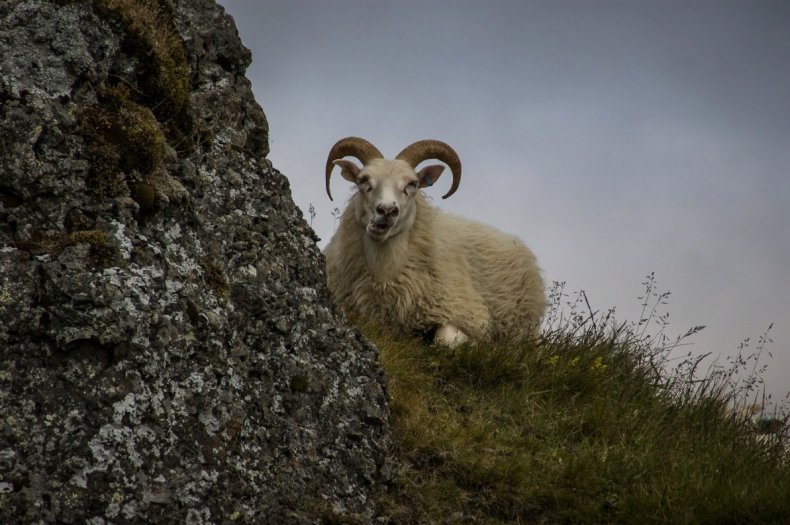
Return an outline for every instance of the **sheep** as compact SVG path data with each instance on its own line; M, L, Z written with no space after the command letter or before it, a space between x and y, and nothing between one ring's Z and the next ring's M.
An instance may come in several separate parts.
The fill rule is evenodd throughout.
M448 144L435 140L421 140L405 148L393 160L385 159L377 148L363 138L347 137L339 141L331 148L326 164L326 190L331 201L330 179L334 166L340 167L342 177L358 187L341 216L337 230L324 250L328 288L349 318L378 323L405 335L420 334L433 337L435 343L452 348L471 342L498 340L520 341L535 336L547 305L541 273L534 255L519 239L486 225L443 212L429 202L422 190L435 184L445 167L441 165L429 165L416 172L416 166L427 159L438 159L448 166L453 176L451 188L442 198L449 198L459 187L461 176L461 164L457 154ZM347 155L357 158L362 166L346 159Z

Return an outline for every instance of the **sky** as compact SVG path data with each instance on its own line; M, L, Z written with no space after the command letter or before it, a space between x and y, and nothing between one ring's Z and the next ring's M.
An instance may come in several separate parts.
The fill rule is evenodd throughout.
M220 0L234 18L243 42L252 52L253 62L247 71L256 99L268 117L272 163L289 178L294 199L325 245L334 233L336 208L342 209L351 195L351 186L336 173L332 179L333 203L324 192L324 166L330 146L350 134L367 138L389 158L416 140L431 138L446 141L458 152L464 167L459 192L442 201L452 178L444 176L433 189L435 205L519 236L536 254L547 282L564 282L568 291L584 290L594 310L615 308L618 320L639 320L644 278L653 271L661 291L669 291L667 332L672 338L699 324L707 326L677 353L710 354L701 369L717 363L725 367L748 337L747 354L756 351L757 339L773 324L762 358L767 393L779 401L790 391L790 38L790 2L757 0L633 1L569 0L515 1L415 0Z

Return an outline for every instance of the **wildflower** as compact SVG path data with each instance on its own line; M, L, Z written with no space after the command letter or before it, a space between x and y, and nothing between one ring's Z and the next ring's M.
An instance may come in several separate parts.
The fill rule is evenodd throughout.
M607 366L603 363L603 359L601 356L597 356L591 365L591 369L593 372L600 373L606 370Z

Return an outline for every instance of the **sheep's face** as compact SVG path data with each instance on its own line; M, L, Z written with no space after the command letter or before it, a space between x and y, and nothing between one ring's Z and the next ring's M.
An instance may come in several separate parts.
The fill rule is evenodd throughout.
M406 162L402 160L373 159L368 164L361 168L352 162L345 160L335 160L334 163L342 168L341 176L357 185L358 191L353 203L356 208L357 219L371 240L382 242L410 228L414 222L416 210L414 200L420 188L431 185L438 179L444 168L440 165L428 166L417 172Z

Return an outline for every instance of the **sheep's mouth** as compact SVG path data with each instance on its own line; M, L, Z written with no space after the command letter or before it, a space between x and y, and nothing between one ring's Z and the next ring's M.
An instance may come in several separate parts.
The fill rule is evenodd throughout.
M375 238L380 238L387 234L390 230L392 226L391 222L387 220L383 221L378 221L372 220L368 225L367 230L368 234L369 234Z

